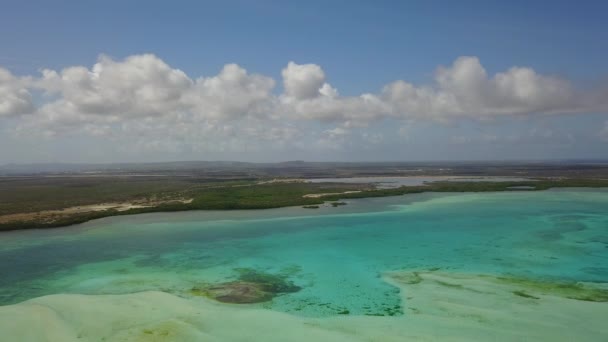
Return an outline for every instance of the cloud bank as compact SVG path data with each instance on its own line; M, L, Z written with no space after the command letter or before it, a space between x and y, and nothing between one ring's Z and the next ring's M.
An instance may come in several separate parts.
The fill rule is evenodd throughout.
M14 76L7 70L0 67L0 118L4 116L14 116L29 113L35 111L31 95L27 88L29 81L25 78L20 79Z
M438 67L430 84L418 85L402 80L392 82L376 92L344 97L329 82L320 65L289 62L281 72L282 80L278 81L270 77L249 72L237 64L228 64L215 76L195 78L169 65L155 55L143 54L116 60L102 55L92 67L74 66L59 70L42 70L40 75L19 77L0 67L0 120L13 120L15 134L37 134L49 137L61 135L81 134L119 139L123 136L142 137L142 143L154 148L177 149L186 144L195 149L248 149L253 141L266 141L278 144L292 142L302 135L317 135L318 141L345 141L352 127L365 127L375 122L389 119L403 121L406 127L410 121L450 122L461 118L485 120L499 117L603 112L608 109L608 92L600 89L578 89L568 80L540 74L528 67L514 67L490 76L476 57L459 57L451 65ZM305 131L303 126L313 124L332 126L313 133Z

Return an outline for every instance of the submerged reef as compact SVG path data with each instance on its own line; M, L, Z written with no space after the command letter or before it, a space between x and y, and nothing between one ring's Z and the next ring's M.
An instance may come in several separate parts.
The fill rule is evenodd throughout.
M202 295L216 300L221 302L228 303L242 304L263 302L271 300L274 296L273 294L264 290L261 284L237 281L219 284L202 289L193 289L192 294Z
M238 274L238 279L234 281L225 282L204 287L191 289L190 293L194 295L203 296L225 303L242 304L266 302L281 294L297 292L302 288L288 280L289 272L285 272L274 274L264 272L249 268L240 268L235 270Z
M608 285L580 282L569 282L557 280L542 280L530 279L513 276L500 276L455 274L439 272L435 269L430 270L394 272L389 272L387 281L404 286L409 286L423 284L439 288L446 288L459 289L471 293L478 293L493 292L486 288L464 285L475 279L482 280L489 283L493 283L496 288L502 288L516 296L536 300L542 300L542 296L552 296L582 301L597 302L608 302Z
M602 287L592 284L577 282L562 282L558 281L554 282L541 280L535 280L513 277L497 277L497 280L502 283L527 290L517 290L513 292L517 296L539 299L534 295L551 295L576 300L596 302L608 302L608 288ZM528 293L535 293L533 295Z

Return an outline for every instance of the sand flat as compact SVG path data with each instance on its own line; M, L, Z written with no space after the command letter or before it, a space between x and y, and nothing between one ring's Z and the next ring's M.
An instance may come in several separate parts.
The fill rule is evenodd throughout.
M356 316L337 316L325 318L306 318L268 310L217 303L198 298L185 299L161 292L146 292L124 295L54 295L37 298L15 305L0 307L0 330L6 338L22 341L96 341L104 339L115 341L247 341L255 340L266 341L396 341L412 340L433 341L511 341L516 340L587 341L603 341L608 335L605 319L608 315L608 303L577 300L538 292L533 288L513 284L495 276L433 272L401 272L385 274L385 280L400 288L403 304L406 309L405 315L392 317ZM533 298L522 297L512 294L517 290L528 291Z

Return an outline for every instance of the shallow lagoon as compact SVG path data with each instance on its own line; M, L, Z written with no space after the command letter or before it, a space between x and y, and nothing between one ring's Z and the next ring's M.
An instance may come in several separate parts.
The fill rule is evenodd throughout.
M428 193L386 198L353 200L341 208L323 207L317 210L290 208L254 211L161 213L109 218L61 229L0 233L0 303L6 305L44 295L60 293L96 294L123 294L151 290L167 292L188 299L192 298L192 289L234 280L242 268L283 276L302 290L281 295L268 302L233 306L256 307L306 317L329 318L340 315L407 316L411 314L399 288L382 278L389 271L434 269L459 274L509 275L537 280L608 283L608 191L595 189L560 189L538 192L517 192L446 194Z
M397 188L403 186L420 186L428 183L445 181L456 182L505 182L532 181L535 179L510 176L423 176L380 176L378 177L357 177L335 178L321 178L307 179L306 182L317 183L342 183L365 184L374 184L377 189L386 189Z

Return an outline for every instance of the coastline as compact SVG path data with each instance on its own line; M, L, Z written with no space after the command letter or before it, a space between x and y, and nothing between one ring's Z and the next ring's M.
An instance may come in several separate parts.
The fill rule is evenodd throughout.
M318 339L324 341L492 340L506 341L530 339L564 341L572 340L601 341L608 335L603 319L608 313L608 287L601 258L606 244L604 237L606 189L555 190L533 193L428 193L409 196L355 201L339 209L327 206L315 211L295 207L266 211L241 211L228 215L222 211L159 215L143 215L106 220L57 231L21 231L26 246L15 240L24 251L5 254L7 282L6 294L20 294L21 298L0 307L0 328L10 340L36 341L45 337L65 341L197 341L246 341L253 335L271 341ZM255 281L239 277L242 270L254 270L261 281L287 280L289 285L301 286L301 291L277 295L266 302L255 304L228 304L212 300L201 290L236 281ZM31 273L33 282L19 275L31 266L44 270L44 274ZM38 235L46 244L29 246L32 235ZM20 290L39 286L48 289L37 294ZM34 261L12 264L23 255L28 255ZM53 271L41 261L49 257L48 265L62 265ZM374 208L384 208L382 216ZM378 223L386 228L378 232ZM188 245L195 240L205 243Z
M539 179L527 181L469 182L461 182L439 181L417 186L403 186L395 188L390 188L366 190L348 190L340 192L320 193L306 192L306 183L272 183L256 184L245 187L220 187L212 189L216 191L215 196L223 196L231 198L220 203L209 201L204 197L207 193L201 193L198 197L194 194L192 200L178 202L174 201L154 206L142 206L123 209L110 208L105 210L77 213L71 216L61 217L54 221L13 221L0 223L0 232L27 229L40 229L65 227L105 217L140 214L144 213L190 211L195 210L243 210L270 209L297 206L317 206L329 202L350 199L398 196L409 194L432 192L482 192L517 191L538 191L556 188L603 188L608 187L608 180L600 179L567 179ZM239 197L232 200L230 191L238 191L248 187L247 197ZM266 196L270 196L270 200L262 202L257 201L255 197L258 191L267 192ZM297 185L298 191L284 195L285 190ZM284 196L280 198L273 198L273 194Z
M307 318L269 310L214 302L204 298L183 298L167 293L154 291L122 295L53 295L36 298L17 304L0 307L0 328L6 337L22 341L37 341L43 337L65 341L90 341L103 339L117 341L191 341L203 339L217 341L246 341L252 336L271 341L308 341L315 339L326 341L359 341L446 340L450 341L483 340L508 341L522 339L539 339L559 341L577 340L600 341L608 333L604 320L608 312L607 303L573 299L559 291L560 284L540 283L532 281L523 284L508 278L484 274L465 274L442 271L408 271L387 272L382 279L399 288L404 315L389 317L339 315L325 318ZM523 296L517 295L518 291L529 295ZM588 287L580 285L581 292ZM604 295L608 291L603 283Z

